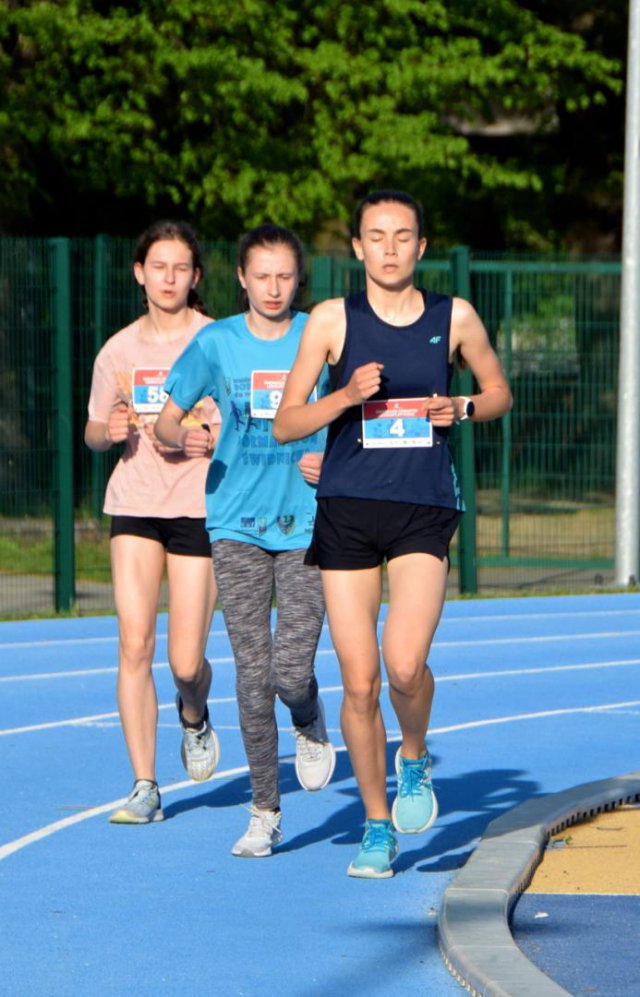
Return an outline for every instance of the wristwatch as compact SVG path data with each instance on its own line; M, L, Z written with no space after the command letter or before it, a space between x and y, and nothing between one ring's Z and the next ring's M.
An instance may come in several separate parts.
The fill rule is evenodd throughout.
M461 422L471 418L474 414L475 410L475 404L470 398L461 396L461 400L463 404L462 413L460 417L457 421Z

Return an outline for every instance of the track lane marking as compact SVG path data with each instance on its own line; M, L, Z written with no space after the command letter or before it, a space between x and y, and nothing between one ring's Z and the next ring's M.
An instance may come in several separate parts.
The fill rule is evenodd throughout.
M65 727L89 726L99 721L119 718L119 711L114 711L105 713L74 718L0 730L0 736L34 732ZM236 703L236 696L231 697L209 698L207 702L214 705ZM164 704L158 704L158 710L176 709L175 702Z
M0 846L0 862L28 846L43 840L57 832L63 830L114 809L126 802L127 797L123 797L48 824L37 830L29 833ZM626 702L605 704L574 708L569 708L493 718L434 728L430 731L431 735L442 735L475 728L573 714L599 712L632 706L640 706L640 700ZM229 776L248 773L247 765L214 774L208 782L218 781ZM192 780L183 780L179 782L160 787L161 794L167 794L183 788L194 787ZM292 755L280 756L280 761L285 761L295 757ZM337 746L336 752L346 752L346 746ZM397 743L401 738L396 737L388 739L390 743Z
M29 845L41 840L55 833L91 818L108 812L126 803L128 797L122 797L111 802L87 809L78 813L54 822L26 835L0 846L0 861ZM248 764L214 774L207 782L214 781L248 772ZM169 785L160 787L161 794L166 794L197 785L192 780L188 779Z
M31 681L37 681L49 679L62 679L72 677L84 677L96 675L117 674L119 666L107 666L93 669L71 669L67 671L21 674L0 676L0 683ZM213 665L226 664L233 664L235 660L233 656L216 657L208 653L208 659ZM152 666L154 670L168 668L170 663L166 661L154 662ZM336 652L331 649L318 649L315 657L332 655Z
M497 621L543 620L604 617L640 615L640 609L608 609L606 610L582 610L555 612L523 613L465 616L443 615L439 625L457 625L469 623L493 623ZM33 641L24 641L0 642L0 651L44 647L72 646L85 644L118 643L118 634L99 637L65 638ZM210 638L228 637L227 629L210 631ZM167 640L168 633L156 633L156 640ZM323 632L329 632L326 623L323 627ZM384 626L384 620L380 620L378 627Z
M530 643L550 643L558 641L573 641L635 636L640 636L640 631L615 631L608 632L562 635L550 635L523 637L515 637L457 641L433 641L432 650L461 647L475 647ZM73 677L86 677L90 675L116 674L118 670L117 665L94 669L82 669L57 672L34 673L0 676L0 683L19 681L35 681ZM209 659L212 664L231 664L235 661L233 656L216 657L210 654ZM316 657L335 656L334 648L321 648L316 651ZM167 668L169 662L154 662L153 668Z
M507 677L516 677L543 674L552 674L575 671L601 670L612 668L628 667L640 664L640 658L605 661L520 669L509 669L442 675L435 674L436 684ZM0 729L0 736L36 732L55 728L91 725L101 721L114 719L119 717L117 710L105 713L4 729ZM209 698L208 703L212 705L226 704L236 702L236 696ZM341 693L344 687L340 684L332 686L323 686L319 689L321 693ZM175 703L158 704L159 711L175 708ZM382 682L381 689L388 689L388 682Z

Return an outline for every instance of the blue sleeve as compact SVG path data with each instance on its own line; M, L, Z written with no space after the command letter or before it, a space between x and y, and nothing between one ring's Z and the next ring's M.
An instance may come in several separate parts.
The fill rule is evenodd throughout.
M217 352L213 343L208 343L206 355L197 337L195 337L173 364L165 383L165 390L176 404L185 411L189 411L199 401L206 396L210 396L217 400L218 394L218 386L216 372L218 368L217 359Z

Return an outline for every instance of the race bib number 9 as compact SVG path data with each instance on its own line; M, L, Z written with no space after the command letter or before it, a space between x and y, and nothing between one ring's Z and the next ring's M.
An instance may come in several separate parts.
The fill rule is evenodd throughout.
M427 398L413 398L411 399L392 399L364 402L362 406L363 414L362 418L363 426L362 442L364 448L388 448L429 447L433 446L433 435L432 426L427 416Z
M251 376L251 393L250 406L251 416L255 418L274 419L280 402L289 371L267 371L253 370ZM313 402L316 398L315 388L309 400Z
M164 385L170 368L134 368L132 380L132 404L135 412L139 414L157 414L161 411L168 396L164 389Z
M267 371L253 370L251 376L251 415L256 418L274 419L275 415L283 393L288 371Z

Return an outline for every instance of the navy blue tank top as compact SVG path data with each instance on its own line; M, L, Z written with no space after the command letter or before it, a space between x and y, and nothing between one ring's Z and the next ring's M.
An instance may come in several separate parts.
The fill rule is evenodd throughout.
M338 362L330 367L331 389L336 390L345 386L356 368L371 362L384 363L381 388L370 401L388 404L353 406L330 424L320 482L317 491L317 497L347 497L389 500L463 510L464 505L448 445L448 430L434 427L419 415L419 404L413 412L408 401L434 395L449 395L452 369L449 359L449 349L452 297L422 290L425 308L421 316L408 326L396 326L383 321L372 309L364 291L345 298L346 332L343 350ZM415 445L418 439L430 433L431 445ZM383 411L383 418L372 417ZM396 400L408 400L398 405Z

